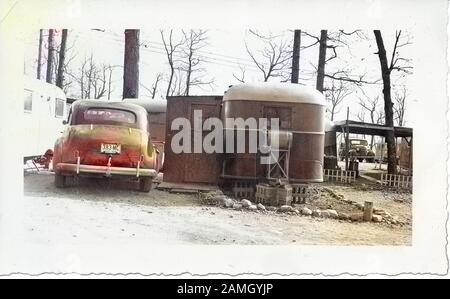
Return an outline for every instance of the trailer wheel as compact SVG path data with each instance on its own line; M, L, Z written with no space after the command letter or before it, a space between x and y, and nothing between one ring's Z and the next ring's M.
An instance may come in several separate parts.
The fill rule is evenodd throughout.
M143 178L140 178L139 183L139 191L144 192L148 192L152 189L153 183L152 178L148 178L147 177Z
M66 176L58 174L55 174L55 181L54 179L55 187L58 188L63 188L67 186L66 181Z

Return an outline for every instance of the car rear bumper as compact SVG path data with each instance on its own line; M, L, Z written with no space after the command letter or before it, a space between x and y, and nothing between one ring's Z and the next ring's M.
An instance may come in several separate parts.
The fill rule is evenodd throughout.
M58 163L55 168L56 173L68 174L93 174L109 176L114 175L126 176L143 177L156 177L157 173L155 169L133 168L118 167L114 167L91 165L87 165L79 164L81 165L66 163Z

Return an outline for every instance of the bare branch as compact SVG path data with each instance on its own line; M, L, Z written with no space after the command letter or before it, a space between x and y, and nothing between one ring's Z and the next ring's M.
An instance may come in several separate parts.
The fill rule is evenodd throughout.
M334 116L338 111L337 109L339 105L343 102L346 97L352 93L352 90L342 81L336 81L335 83L334 79L331 83L331 87L326 88L325 91L326 98L329 102L331 106L331 109L329 109L331 116L331 120L333 121L334 120Z
M246 40L245 43L245 47L248 54L255 65L261 72L263 76L263 80L266 82L272 77L285 77L284 73L288 71L290 65L290 61L292 57L292 52L287 42L277 37L279 36L265 36L253 31L250 31L258 40L262 45L262 49L258 51L250 49Z
M174 55L178 48L183 44L184 40L181 40L175 43L173 41L173 31L171 28L168 38L165 37L164 32L163 30L160 30L161 37L164 47L166 53L167 61L169 65L170 71L166 93L166 97L173 93L172 84L175 74L175 64Z
M241 75L239 77L233 73L234 74L232 74L234 78L238 81L242 83L245 83L245 74L246 70L241 66L239 66L241 73Z

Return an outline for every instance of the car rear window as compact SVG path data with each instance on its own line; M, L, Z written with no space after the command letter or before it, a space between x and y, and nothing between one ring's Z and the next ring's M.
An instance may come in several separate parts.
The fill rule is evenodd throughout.
M82 119L78 119L78 124L136 124L136 115L132 112L124 110L117 109L103 108L90 108L85 110L82 116Z

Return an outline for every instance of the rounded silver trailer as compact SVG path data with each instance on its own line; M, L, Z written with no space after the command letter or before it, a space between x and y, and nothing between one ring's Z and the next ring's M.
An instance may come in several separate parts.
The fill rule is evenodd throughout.
M279 135L284 147L289 146L288 154L289 158L285 170L290 181L295 182L323 182L323 166L325 123L325 99L323 95L313 88L287 83L260 83L258 84L242 84L233 86L228 89L223 98L222 116L226 125L225 118L241 118L245 120L250 118L267 119L269 123L271 119L279 119ZM246 153L237 153L225 158L223 178L256 178L265 177L267 173L267 167L259 162L257 155ZM236 130L235 128L225 126L225 130Z

